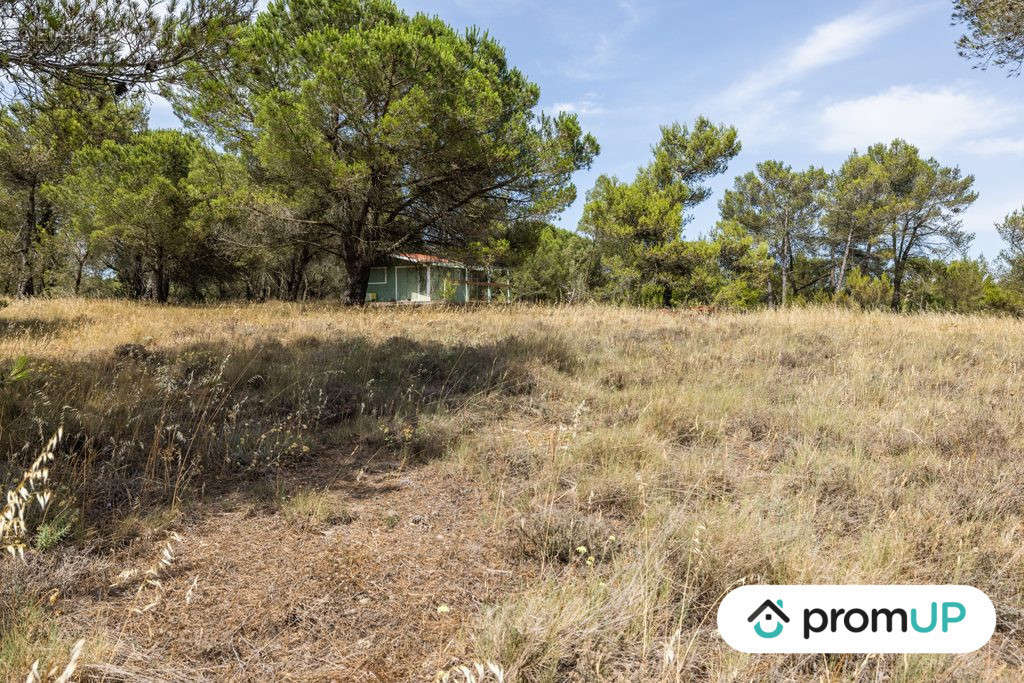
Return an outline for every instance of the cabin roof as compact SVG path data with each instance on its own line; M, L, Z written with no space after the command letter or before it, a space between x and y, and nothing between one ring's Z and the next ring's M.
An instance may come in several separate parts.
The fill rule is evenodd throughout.
M419 253L397 253L392 255L395 259L421 264L438 264L461 265L454 261L447 259L427 254Z
M468 267L472 270L479 270L480 268L472 266L468 266L460 262L445 258L423 253L397 253L391 255L391 258L402 261L412 263L419 265L435 265L462 268Z

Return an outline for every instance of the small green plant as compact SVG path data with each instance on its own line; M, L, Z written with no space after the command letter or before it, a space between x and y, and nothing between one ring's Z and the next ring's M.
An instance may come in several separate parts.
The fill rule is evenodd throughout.
M880 310L886 308L891 302L893 289L892 284L888 276L883 274L879 279L861 272L860 268L854 267L847 275L845 292L836 300L842 303L849 302L858 307L865 310Z
M29 374L28 359L24 356L19 356L14 361L9 371L4 375L0 375L0 387L22 381L28 378Z
M456 281L449 277L442 280L441 292L441 296L443 300L454 303L457 300L459 287Z
M70 507L64 507L52 518L40 524L36 531L34 542L35 550L46 551L59 546L71 533L78 519L77 511Z

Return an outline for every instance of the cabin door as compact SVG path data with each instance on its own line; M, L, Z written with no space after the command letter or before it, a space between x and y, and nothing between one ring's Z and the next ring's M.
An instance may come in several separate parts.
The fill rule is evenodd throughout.
M397 279L398 301L421 301L427 298L426 285L426 276L425 269L417 267L400 267L397 268Z

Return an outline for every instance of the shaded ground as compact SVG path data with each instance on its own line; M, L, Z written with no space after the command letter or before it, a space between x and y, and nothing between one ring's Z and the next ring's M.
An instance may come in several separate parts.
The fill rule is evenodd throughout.
M425 678L452 663L454 636L483 603L493 601L518 584L481 512L484 500L466 481L456 481L436 465L362 473L324 488L323 481L294 479L285 486L296 492L311 484L335 511L319 521L267 508L243 499L225 501L218 509L181 528L174 562L162 581L163 595L155 588L106 600L81 599L67 620L113 647L111 665L95 667L92 673L131 678L148 677L169 680L221 679L386 680ZM140 614L132 613L159 597L159 605ZM339 462L336 469L347 472L351 463ZM332 471L318 462L317 471Z

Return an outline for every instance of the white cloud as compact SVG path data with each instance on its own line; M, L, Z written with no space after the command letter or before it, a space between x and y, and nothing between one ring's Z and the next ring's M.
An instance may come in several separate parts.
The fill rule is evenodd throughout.
M963 152L984 156L1015 155L1024 155L1024 137L1001 136L983 138L966 142L963 146Z
M918 4L896 9L874 2L854 11L813 27L803 38L762 67L749 73L706 103L702 109L715 112L738 125L744 139L763 145L789 138L814 126L817 114L797 106L804 96L799 80L813 72L855 57L868 50L874 42L905 25L933 6Z
M589 94L574 102L566 102L556 103L552 108L554 114L567 113L574 113L587 116L599 115L605 113L605 109L595 103L594 96Z
M725 109L726 115L723 119L737 127L744 144L761 145L776 143L790 137L795 130L802 130L804 126L802 113L796 113L795 105L802 99L803 93L798 90L779 90L769 99L764 99L755 106L745 106Z
M876 40L906 24L928 7L921 5L892 10L879 4L874 4L815 27L805 39L778 59L750 74L727 90L724 98L737 103L747 101L793 81L815 70L850 58L862 53Z
M989 136L1015 121L1019 111L994 97L973 93L966 89L947 87L929 90L908 86L897 86L879 94L837 102L826 107L821 115L822 133L818 146L827 151L844 151L898 138L905 139L928 153L968 147L976 136Z

